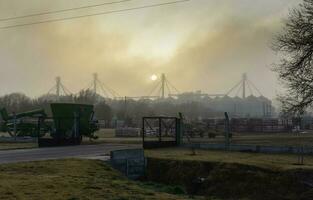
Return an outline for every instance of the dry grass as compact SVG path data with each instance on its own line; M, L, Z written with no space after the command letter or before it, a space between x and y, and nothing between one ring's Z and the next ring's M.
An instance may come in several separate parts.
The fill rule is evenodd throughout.
M274 133L270 134L266 133L234 133L233 137L231 141L232 144L244 144L253 145L276 146L313 146L313 133L307 132L309 133L304 133L297 135L294 133ZM115 143L134 144L138 144L142 142L142 137L115 137L115 129L100 129L96 134L99 138L95 141L92 142L97 143ZM221 133L215 138L208 138L207 136L203 138L191 138L191 142L196 143L225 143L225 138ZM186 138L184 142L189 142Z
M192 156L192 150L184 148L168 148L164 149L146 150L145 151L146 156L154 158L170 159L177 160L187 160L204 161L226 163L235 163L260 167L280 170L281 169L293 169L300 168L313 169L313 156L309 155L304 156L304 165L296 165L298 157L297 155L287 154L270 154L254 153L232 152L223 151L203 150L196 150L196 154Z
M38 144L36 143L22 143L6 142L1 142L0 145L0 150L4 150L19 149L37 148L38 146Z
M99 130L94 134L100 138L110 138L115 137L115 129L101 129Z
M145 199L166 200L183 199L187 199L183 196L178 196L156 191L143 186L137 182L131 181L125 178L119 173L101 161L89 160L68 159L66 160L55 160L12 164L0 165L0 199L11 200L30 200L28 199L37 200L47 199L52 200L60 199L69 200L76 200L80 199L89 200L105 199L112 200L123 200L132 199L136 200Z
M245 144L254 145L277 146L297 146L301 145L306 146L313 146L313 133L303 133L299 135L298 133L298 135L294 133L274 133L270 134L264 133L234 133L232 138L231 141L232 144ZM191 138L191 142L200 143L222 143L226 142L224 136L220 134L215 138L198 138L200 137L195 138Z

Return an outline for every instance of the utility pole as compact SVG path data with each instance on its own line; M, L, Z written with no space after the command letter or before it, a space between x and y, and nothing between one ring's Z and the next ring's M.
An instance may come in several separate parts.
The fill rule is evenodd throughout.
M99 74L95 73L93 75L93 90L94 94L97 94L97 89L98 75Z
M166 80L165 75L166 74L162 73L161 78L161 85L162 83L161 88L161 94L162 92L161 97L163 100L165 97L165 82Z
M58 77L56 77L56 96L58 102L60 98L61 84L61 79L58 75Z
M242 80L243 92L242 90L243 94L242 92L242 98L245 99L246 97L246 86L247 76L245 72L242 76Z

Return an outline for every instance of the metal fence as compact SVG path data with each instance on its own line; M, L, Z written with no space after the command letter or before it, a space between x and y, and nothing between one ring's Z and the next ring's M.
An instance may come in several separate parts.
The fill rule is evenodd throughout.
M226 117L223 119L208 119L204 120L200 123L189 122L185 122L185 128L183 140L183 146L188 147L225 150L240 151L271 153L296 153L313 154L313 131L309 129L301 129L309 126L300 126L298 122L293 120L269 119L257 119L239 118L228 119ZM295 131L294 127L299 127Z
M142 122L142 140L143 146L144 148L148 148L169 147L179 145L181 128L180 129L181 123L181 122L179 118L173 117L165 117L161 116L163 117L143 117Z

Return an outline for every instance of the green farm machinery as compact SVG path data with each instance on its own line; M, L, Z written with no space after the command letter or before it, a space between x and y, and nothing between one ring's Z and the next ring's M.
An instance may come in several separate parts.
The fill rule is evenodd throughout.
M34 119L38 118L45 118L46 114L44 110L42 109L35 110L27 112L19 113L13 113L9 115L6 109L2 108L0 112L2 118L1 131L9 133L12 137L25 136L29 136L33 137L37 136L38 132L37 120Z
M3 122L1 127L3 132L8 132L11 136L18 137L30 136L31 137L38 137L38 142L39 146L73 145L80 144L83 136L90 137L90 138L94 137L94 132L98 130L98 124L96 120L94 120L94 114L93 105L68 103L50 103L51 117L46 114L46 112L42 109L21 113L9 115L5 109L1 109L0 112Z

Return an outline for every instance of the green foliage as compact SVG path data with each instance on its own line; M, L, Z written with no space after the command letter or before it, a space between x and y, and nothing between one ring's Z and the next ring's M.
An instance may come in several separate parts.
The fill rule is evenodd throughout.
M38 146L38 144L36 143L31 143L19 142L21 143L15 142L0 142L0 150L18 149L24 149L33 148L37 148Z
M103 101L95 105L95 116L97 119L110 120L111 120L113 115L112 113L112 109Z
M145 188L155 190L155 191L167 193L177 195L185 195L186 193L185 188L183 186L175 185L167 185L159 183L153 182L141 182L140 185Z
M211 138L215 138L217 134L216 133L211 131L212 132L208 132L208 137Z

